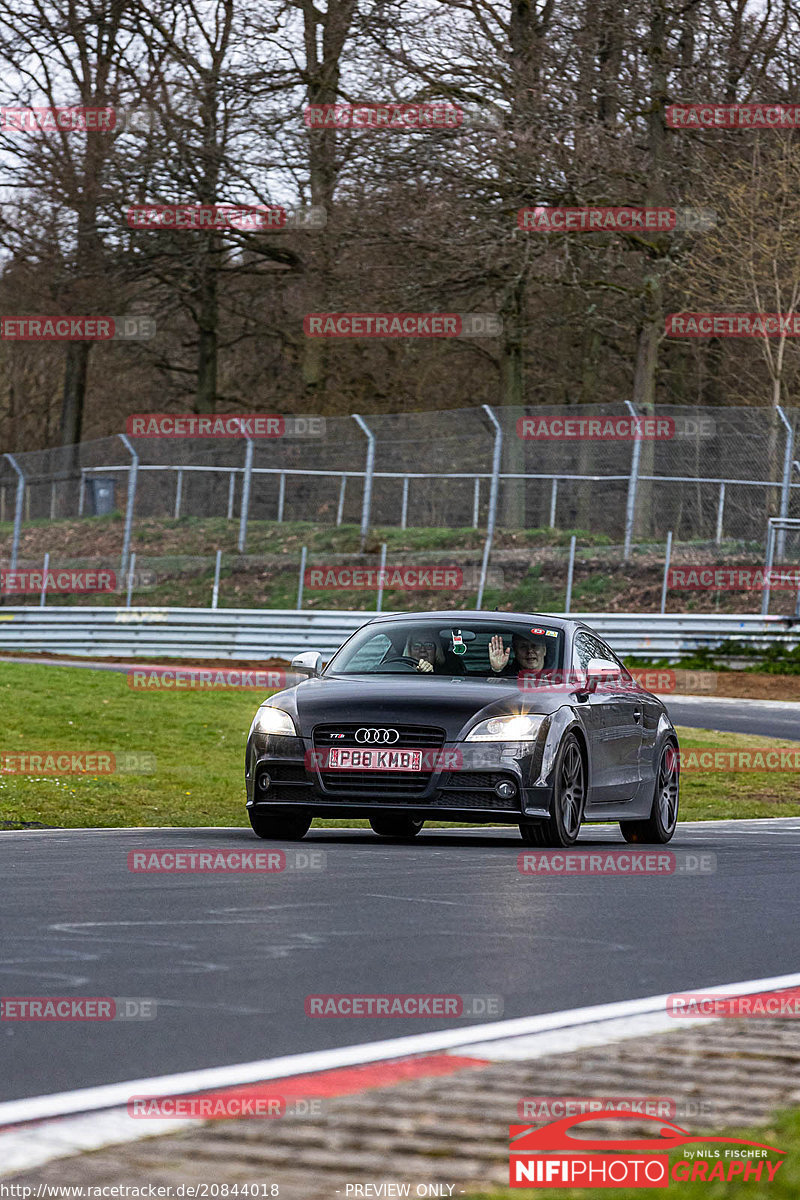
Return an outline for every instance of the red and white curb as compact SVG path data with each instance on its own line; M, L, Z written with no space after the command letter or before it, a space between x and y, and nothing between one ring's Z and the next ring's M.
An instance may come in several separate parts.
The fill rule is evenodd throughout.
M381 1041L106 1085L0 1103L0 1177L16 1174L71 1155L195 1127L199 1121L187 1118L132 1118L126 1107L132 1097L198 1096L210 1092L241 1100L275 1096L332 1097L358 1093L415 1079L446 1075L466 1069L478 1069L497 1061L521 1061L668 1031L721 1018L683 1017L678 1021L667 1013L667 994L461 1028L436 1031ZM705 995L750 994L800 986L800 972L781 976L692 989Z

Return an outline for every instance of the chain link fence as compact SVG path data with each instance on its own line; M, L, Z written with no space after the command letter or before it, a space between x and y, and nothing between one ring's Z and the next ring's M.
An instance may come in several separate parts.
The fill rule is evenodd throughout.
M734 540L763 549L769 516L800 517L800 466L795 462L798 410L658 406L657 417L667 426L655 440L604 434L597 438L586 425L565 434L560 421L626 421L633 409L622 405L492 407L478 406L446 411L327 418L323 436L310 438L226 439L107 437L70 447L0 456L0 522L14 522L17 542L24 522L64 520L117 511L127 517L122 569L126 568L135 518L211 517L238 523L240 552L245 552L249 519L388 527L486 528L494 494L497 529L579 529L624 543L626 557L633 542L663 542L669 530L681 542Z

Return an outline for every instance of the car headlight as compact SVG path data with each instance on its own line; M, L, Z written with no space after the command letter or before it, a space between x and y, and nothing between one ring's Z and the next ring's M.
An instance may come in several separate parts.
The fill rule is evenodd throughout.
M297 731L292 717L284 711L276 707L265 705L258 709L250 731L265 734L297 736Z
M494 717L480 722L466 735L465 741L518 741L535 740L541 725L545 718L543 715L517 715L513 716Z

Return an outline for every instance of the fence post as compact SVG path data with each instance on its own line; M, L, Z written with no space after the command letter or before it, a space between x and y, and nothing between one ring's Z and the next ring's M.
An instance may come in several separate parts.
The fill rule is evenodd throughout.
M571 535L570 545L566 591L565 606L564 612L568 615L571 610L571 604L573 584L575 554L576 548L576 535Z
M174 519L179 519L180 517L182 496L183 480L183 470L178 468L177 472L174 511Z
M128 469L128 492L120 570L123 574L127 568L130 546L137 482L139 458L126 434L117 434L131 456L131 463Z
M245 552L250 499L253 455L253 440L247 436L247 442L244 469L244 475L241 504L239 532L238 537L238 550L240 554Z
M301 550L301 556L296 607L297 611L302 608L303 593L304 587L304 578L307 555L307 546L304 545Z
M286 477L284 472L281 472L279 478L278 511L277 509L277 522L282 524L284 517L285 495L285 489Z
M18 476L15 503L15 511L10 569L13 573L16 568L21 530L24 496L26 486L24 474L13 455L7 453L3 456L8 460Z
M85 502L86 480L85 471L81 470L79 493L78 516L82 517L84 512Z
M715 543L718 547L721 543L722 537L726 486L723 481L720 486L717 516Z
M476 530L479 526L480 496L480 477L476 476L474 480L473 509L473 516L472 527Z
M365 468L360 534L360 553L364 552L366 542L369 530L374 470L376 437L359 414L350 414L365 434L368 440Z
M500 468L501 464L503 436L502 428L490 407L485 404L481 406L488 416L494 427L494 442L492 466L492 475L489 496L487 522L487 534L484 547L476 605L476 609L480 609L483 601L489 558L495 529Z
M664 573L662 585L660 613L665 614L666 598L668 587L668 578L670 566L673 534L671 530L667 533Z
M44 556L42 588L41 589L39 605L41 607L45 607L46 603L47 581L47 575L49 568L50 555L47 551Z
M792 424L787 418L781 406L776 405L776 410L784 425L786 432L782 478L780 508L779 515L781 519L786 519L788 515L793 454L794 436ZM784 558L785 552L785 529L781 528L777 530L777 555L780 562Z
M222 552L219 548L216 552L215 570L212 597L211 609L217 609L218 603Z
M133 585L136 557L136 551L130 554L130 566L128 571L127 580L126 608L130 609Z
M400 528L404 530L407 528L408 496L409 492L409 477L405 475L403 482L403 486L401 510L401 521Z
M347 476L343 475L341 479L339 498L337 512L336 525L339 526L342 524L343 512L344 507Z
M630 555L635 519L636 496L638 487L639 467L641 452L641 440L638 436L634 438L626 507L624 542L624 560L628 560ZM626 406L634 420L638 417L636 410L630 401L625 401Z
M551 491L549 528L554 529L555 524L558 489L558 478L552 479Z
M382 612L382 605L384 585L384 579L387 550L387 543L382 543L381 547L376 606L376 610L378 613Z
M50 519L51 521L55 520L56 508L56 481L52 479L51 483L50 506Z
M767 543L762 600L761 615L765 617L768 613L770 598L770 576L773 563L774 551L774 542L775 528L773 524L772 517L768 520Z
M227 512L227 520L232 520L233 518L235 484L235 471L231 469L229 481Z

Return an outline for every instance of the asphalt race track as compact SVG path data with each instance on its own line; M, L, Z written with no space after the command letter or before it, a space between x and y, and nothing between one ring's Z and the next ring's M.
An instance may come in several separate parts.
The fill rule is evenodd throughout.
M674 699L665 694L662 698L674 723L679 725L771 737L800 740L800 702L788 702L741 700L724 698L692 697L684 696Z
M382 843L368 831L320 829L292 848L323 849L326 870L273 874L135 874L127 870L127 853L137 848L275 848L242 828L14 832L0 834L4 900L1 921L0 993L4 996L91 996L154 998L158 1016L149 1022L1 1022L0 1100L407 1035L466 1023L463 1018L309 1018L303 1000L310 993L430 993L503 995L504 1019L796 971L800 956L800 819L690 823L681 827L670 848L716 853L714 874L623 877L531 877L516 870L522 844L515 831L429 830L412 845ZM615 826L585 829L580 844L623 845Z

